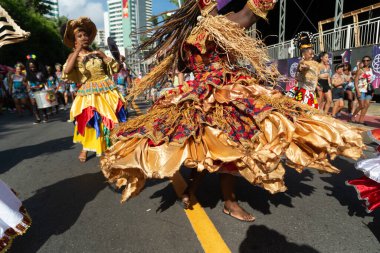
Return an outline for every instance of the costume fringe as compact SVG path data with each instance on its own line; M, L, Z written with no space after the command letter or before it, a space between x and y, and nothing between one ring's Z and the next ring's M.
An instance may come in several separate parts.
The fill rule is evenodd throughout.
M203 30L207 31L209 34L209 39L216 43L218 47L225 51L229 57L234 57L234 62L248 62L252 65L257 76L256 78L259 80L275 84L277 79L280 75L280 74L274 64L269 65L270 59L266 49L266 45L259 39L255 39L250 37L245 33L245 29L240 27L240 25L231 21L226 17L221 15L215 16L208 15L208 16L201 19L197 26L193 29L192 34L196 34Z
M138 81L134 81L130 92L128 96L127 97L127 101L134 100L137 96L141 94L146 90L151 88L155 86L158 82L162 80L164 76L174 64L175 58L173 54L168 56L157 66L140 80Z

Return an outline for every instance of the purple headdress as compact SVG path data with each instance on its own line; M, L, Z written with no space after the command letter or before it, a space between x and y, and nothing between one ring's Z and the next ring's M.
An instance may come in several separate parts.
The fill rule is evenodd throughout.
M218 11L222 9L231 2L234 0L217 0L217 7Z

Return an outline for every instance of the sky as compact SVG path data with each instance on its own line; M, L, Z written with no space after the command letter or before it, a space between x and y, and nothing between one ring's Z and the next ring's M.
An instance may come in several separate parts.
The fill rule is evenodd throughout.
M81 16L87 16L91 18L97 26L99 30L100 29L104 28L103 13L107 11L107 7L106 0L59 0L59 7L60 15L66 16L72 19L77 18ZM153 0L153 14L158 14L165 11L174 9L175 5L171 4L168 0Z
M286 40L292 39L297 32L304 31L309 31L315 33L318 21L333 17L334 18L335 0L311 0L307 1L303 0L287 0L286 19ZM60 15L64 15L70 18L76 18L80 16L88 16L93 20L99 29L104 28L103 18L103 14L107 9L106 0L59 0ZM279 21L279 5L277 4L276 8L268 14L268 22L260 21L258 25L258 29L261 33L267 44L277 43L278 39ZM344 12L350 11L377 3L380 0L346 0L344 3ZM153 0L153 14L158 14L162 12L174 9L176 7L168 1L170 0ZM305 18L299 7L307 14L308 18ZM380 10L372 13L372 16L377 15Z

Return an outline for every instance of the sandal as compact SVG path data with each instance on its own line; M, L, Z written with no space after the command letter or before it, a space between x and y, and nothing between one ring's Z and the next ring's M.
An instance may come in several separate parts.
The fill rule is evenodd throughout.
M182 207L185 209L191 209L192 207L191 200L191 198L188 187L182 195L181 200Z
M240 221L245 222L253 222L257 219L255 217L250 214L247 214L251 217L250 218L246 217L247 218L240 218L233 214L233 212L229 209L228 209L225 207L224 206L223 213ZM243 208L242 210L245 212Z
M78 158L81 163L85 163L87 158L87 151L83 150L80 152L80 156L79 154Z

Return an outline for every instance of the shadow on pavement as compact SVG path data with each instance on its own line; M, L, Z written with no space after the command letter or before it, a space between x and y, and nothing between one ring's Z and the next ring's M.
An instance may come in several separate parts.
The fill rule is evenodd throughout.
M313 175L310 171L306 170L302 173L298 173L293 169L287 168L285 178L285 184L289 187L287 191L283 193L271 194L267 191L259 187L252 185L243 178L237 178L236 191L237 199L242 202L247 202L252 208L261 212L264 214L270 214L270 207L275 206L284 205L289 207L293 207L292 202L292 197L297 197L301 198L304 196L309 196L313 193L315 188L305 183L313 179ZM222 199L219 181L219 177L215 175L208 175L198 190L197 198L203 207L215 208L220 200Z
M305 183L313 180L313 174L308 170L306 170L302 173L298 173L293 169L287 168L285 179L285 182L289 189L285 193L271 194L265 190L259 187L253 186L242 178L237 178L236 191L237 197L239 201L246 202L254 209L259 211L265 214L269 214L271 205L275 206L284 205L289 207L293 207L292 202L292 197L298 197L309 196L313 193L315 188ZM196 194L199 202L203 207L207 207L212 209L216 207L218 203L222 198L219 181L219 176L215 174L208 174L203 179ZM171 184L154 193L150 198L157 198L161 197L161 204L157 210L158 211L162 212L166 210L176 203L177 197ZM186 179L189 171L182 168L181 171Z
M281 253L318 253L318 251L311 247L307 245L298 245L294 243L288 242L286 236L283 235L274 230L270 229L263 225L252 225L248 230L246 237L242 243L239 248L239 253Z
M2 161L0 168L0 174L4 173L11 169L23 160L33 158L40 155L56 153L65 150L72 149L74 146L71 135L70 137L66 137L49 141L43 143L27 146L11 149L0 151L0 161Z
M315 191L315 187L308 185L307 182L312 181L313 175L310 170L306 170L301 173L296 172L294 169L286 167L285 184L288 189L282 193L272 194L265 190L261 188L257 187L252 187L246 180L241 180L243 181L238 188L237 195L239 200L247 202L252 208L261 212L264 214L269 214L271 213L270 209L272 205L276 207L283 205L289 207L294 207L292 203L292 198L296 197L301 198L305 196L309 196Z
M37 252L49 239L52 235L59 235L70 229L76 222L86 205L94 199L100 191L106 187L102 173L85 174L80 176L67 179L41 189L37 191L35 195L23 202L32 219L32 225L27 233L23 236L17 239L12 248L12 252Z
M339 201L342 206L347 206L348 210L348 215L355 216L363 218L367 216L370 217L374 217L374 221L367 225L368 227L380 242L380 214L379 210L370 214L365 211L364 203L357 198L357 193L354 188L345 184L345 181L361 177L363 173L355 169L353 165L347 161L338 157L334 163L334 164L339 163L339 168L342 168L340 173L335 175L331 175L327 177L320 178L327 183L331 185L324 188L330 192L326 194L335 198Z

